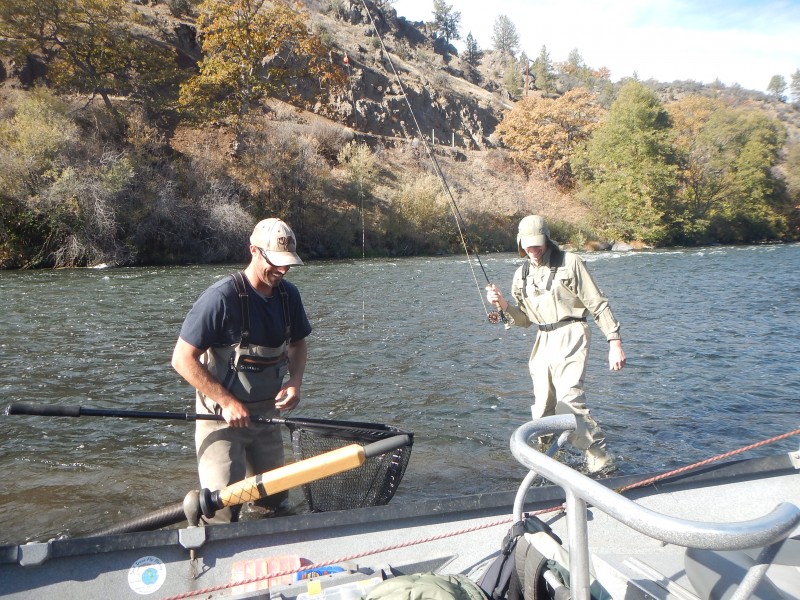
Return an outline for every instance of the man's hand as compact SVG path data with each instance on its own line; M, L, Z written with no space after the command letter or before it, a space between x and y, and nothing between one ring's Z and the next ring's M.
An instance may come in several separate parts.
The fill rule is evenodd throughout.
M226 422L231 427L248 427L250 423L249 411L245 405L238 401L229 401L225 407L222 407L222 415Z
M275 398L275 407L279 410L285 412L293 410L300 403L300 388L293 385L288 384L279 391Z
M610 370L615 371L621 370L626 365L626 359L621 340L611 340L609 343L609 364Z
M486 296L488 301L492 304L500 309L500 310L505 311L508 309L508 303L505 299L502 294L497 287L493 284L486 285Z
M220 406L222 410L222 415L228 425L232 427L246 427L250 425L249 410L212 376L199 359L205 353L205 349L199 349L179 338L173 351L172 366L188 383L206 397Z

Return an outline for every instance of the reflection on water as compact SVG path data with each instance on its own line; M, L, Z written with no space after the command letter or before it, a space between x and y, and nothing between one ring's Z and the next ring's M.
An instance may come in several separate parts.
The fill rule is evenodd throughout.
M526 363L536 332L489 324L469 265L464 256L312 263L288 275L301 289L314 328L301 406L291 416L379 422L409 429L416 434L411 462L394 501L515 488L524 473L507 450L510 434L529 415L530 385ZM628 365L621 373L608 372L604 342L595 325L587 385L587 401L604 428L623 474L667 469L713 456L799 427L796 407L800 378L795 347L800 330L800 245L584 254L621 323ZM16 401L160 411L192 411L192 392L169 367L170 355L183 318L200 291L237 267L217 266L0 273L0 392L3 406ZM0 525L0 544L92 531L181 501L186 492L197 487L191 422L88 417L72 418L4 416L2 422L0 507L7 516ZM507 293L518 258L510 254L481 256L489 277ZM754 453L797 448L795 437Z

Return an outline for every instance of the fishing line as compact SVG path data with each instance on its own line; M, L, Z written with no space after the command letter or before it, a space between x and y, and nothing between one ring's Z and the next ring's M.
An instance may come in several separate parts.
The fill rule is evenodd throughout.
M362 281L366 281L365 262L365 203L362 177L358 177L362 237L362 258L361 263L362 277ZM357 130L357 109L351 71L350 63L348 54L345 52L343 62L347 68L348 80L350 83L350 93L353 110L353 127ZM362 286L362 328L366 327L366 308L365 291L364 286Z
M503 322L507 329L510 326L506 317L498 305L497 311L490 311L487 307L487 302L481 289L470 253L469 247L472 246L472 251L479 265L487 284L491 284L478 252L473 244L469 244L466 232L466 225L449 186L437 160L423 133L409 100L401 79L395 67L371 13L364 0L360 0L368 16L386 59L396 80L415 126L429 159L447 197L467 258L479 296L488 319L492 323Z
M362 281L366 281L365 249L365 205L363 189L363 183L359 178L359 193L361 201L361 215L362 237L362 258L361 262L362 270ZM366 310L365 293L365 286L362 285L362 328L366 328L366 318L365 314Z

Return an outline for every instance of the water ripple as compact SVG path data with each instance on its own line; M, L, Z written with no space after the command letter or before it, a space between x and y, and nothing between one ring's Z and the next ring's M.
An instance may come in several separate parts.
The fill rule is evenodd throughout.
M292 270L289 277L300 287L313 327L302 405L289 416L380 422L411 429L416 436L411 462L395 501L514 488L526 471L511 458L507 443L513 430L528 418L531 389L526 363L536 331L489 326L469 263L462 257L323 262ZM587 400L594 416L602 423L623 474L675 468L800 427L797 410L800 375L796 347L800 327L800 245L786 245L584 254L620 321L629 365L620 373L609 373L602 338L596 327L587 377ZM182 412L194 409L192 392L169 367L172 349L185 313L204 288L237 268L230 265L155 268L0 273L1 298L0 391L5 402L23 401L105 408ZM26 518L6 520L0 534L1 543L79 534L173 504L196 486L192 423L125 419L6 416L0 461L5 484L0 494L0 510ZM507 293L518 258L508 253L482 257L487 274ZM792 439L754 453L798 448Z

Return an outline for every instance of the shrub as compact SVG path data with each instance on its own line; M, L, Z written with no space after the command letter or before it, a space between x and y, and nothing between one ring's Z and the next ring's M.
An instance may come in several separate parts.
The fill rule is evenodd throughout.
M421 177L411 178L392 200L384 226L388 248L391 253L398 255L408 255L416 253L431 254L450 252L457 249L457 229L450 211L448 201L442 194L441 181L434 175L428 174Z
M363 198L370 196L378 178L378 169L375 155L365 143L351 142L342 148L337 156L337 160L344 168L347 174L350 195L352 199Z
M67 116L68 107L48 91L37 87L32 93L15 95L13 102L12 115L7 121L0 121L0 183L5 193L15 196L25 203L35 201L35 197L64 167L65 150L79 141L78 128L72 119Z
M345 145L351 142L354 136L353 131L345 127L333 123L317 121L311 126L310 137L315 141L317 150L327 160L332 163Z

